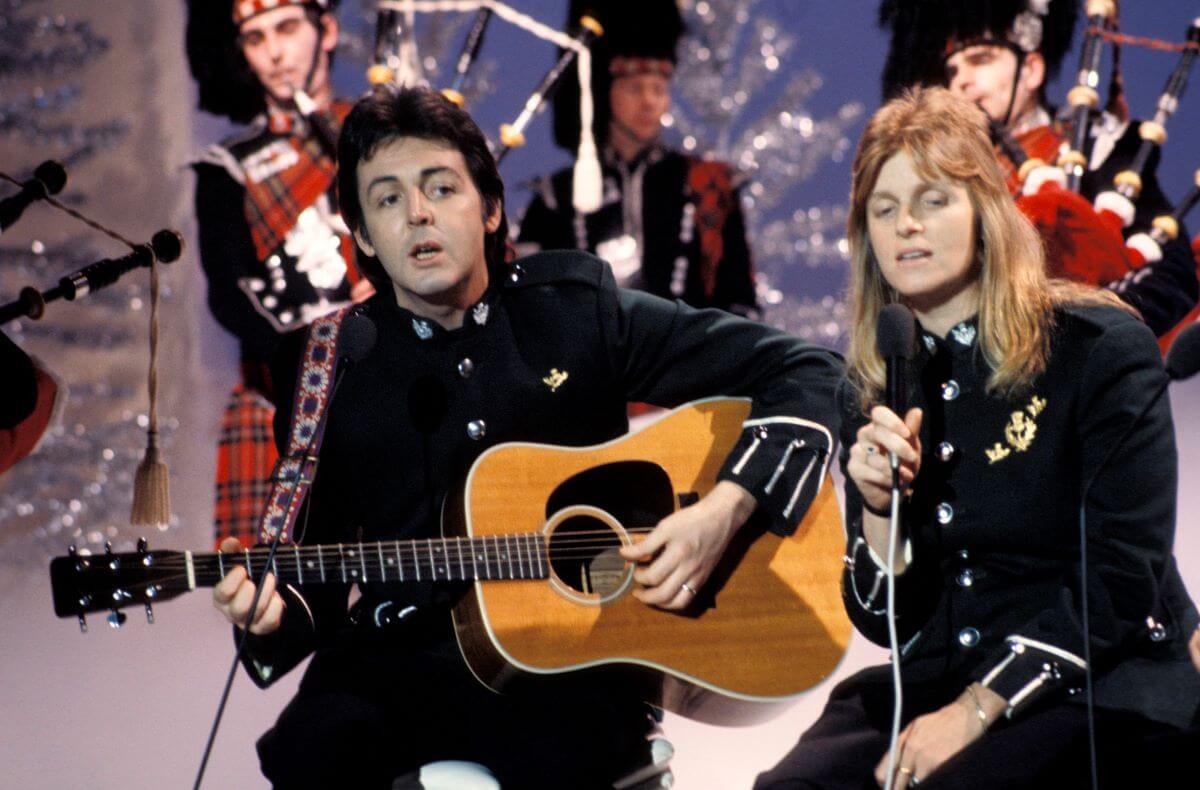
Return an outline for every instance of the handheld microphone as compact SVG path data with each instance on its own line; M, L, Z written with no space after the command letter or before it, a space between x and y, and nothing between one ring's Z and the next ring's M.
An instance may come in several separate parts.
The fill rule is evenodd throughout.
M903 420L907 404L906 363L912 359L915 346L915 319L911 311L902 304L893 303L884 307L878 317L876 333L876 347L886 366L886 405ZM898 460L894 453L889 453L893 474L894 488L898 488Z
M26 208L33 202L60 193L67 180L67 172L61 164L49 159L36 167L32 178L23 183L18 193L0 201L0 234L6 230L20 218Z
M877 320L876 347L886 366L886 405L903 420L907 404L906 369L908 360L912 358L915 345L915 319L908 307L893 302L884 307ZM886 790L891 790L896 775L895 767L903 701L903 690L900 672L900 649L895 616L895 576L893 565L898 540L901 496L899 469L899 460L895 453L888 452L892 472L891 499L887 554L887 612L890 644L892 653L892 672L894 699L890 745L888 759Z

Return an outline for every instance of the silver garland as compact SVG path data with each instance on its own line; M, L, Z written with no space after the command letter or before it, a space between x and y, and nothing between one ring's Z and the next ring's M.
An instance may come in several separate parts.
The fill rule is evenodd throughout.
M0 556L8 563L38 564L72 544L97 552L109 540L119 549L130 549L136 539L129 524L133 474L145 446L145 370L142 363L109 367L101 363L115 353L129 360L144 360L148 303L146 277L128 277L75 305L51 302L42 321L17 320L2 327L3 331L60 377L68 390L59 421L48 430L38 451L0 477ZM84 114L84 72L109 54L109 42L94 31L90 22L38 12L46 3L35 0L0 0L0 81L5 99L0 104L0 168L22 179L37 161L54 157L71 168L99 155L125 140L130 126L118 118L95 118L87 125L74 120ZM5 235L5 242L65 225L80 228L55 241L30 240L0 245L0 301L9 302L24 285L45 289L67 273L113 252L112 242L46 208L31 208L21 225ZM60 200L87 213L96 207L69 183ZM165 445L179 424L168 416L161 426ZM169 281L163 280L162 299L173 298Z
M800 186L828 161L843 162L853 145L846 132L863 116L863 104L846 102L830 117L818 117L806 107L811 97L823 86L816 71L794 64L795 40L777 21L759 11L763 0L681 0L688 31L680 47L675 82L674 109L665 122L682 149L729 162L745 182L741 193L748 234L758 275L759 294L767 321L799 336L828 345L842 346L846 338L846 311L841 299L848 249L844 235L845 207L820 206L798 209Z

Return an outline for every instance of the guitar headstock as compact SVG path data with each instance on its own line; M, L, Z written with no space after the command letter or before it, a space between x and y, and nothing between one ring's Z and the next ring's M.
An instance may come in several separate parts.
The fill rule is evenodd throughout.
M109 543L104 554L93 554L71 547L69 556L53 558L50 565L52 592L55 614L61 618L78 617L81 630L87 631L85 615L92 612L109 611L107 621L111 627L119 628L126 620L122 608L135 605L144 606L148 620L153 623L152 603L177 596L191 589L183 555L175 551L148 551L145 538L138 541L138 551L129 553L113 553Z

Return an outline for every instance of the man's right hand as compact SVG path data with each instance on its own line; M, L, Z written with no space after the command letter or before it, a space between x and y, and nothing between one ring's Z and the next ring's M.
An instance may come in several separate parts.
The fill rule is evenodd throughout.
M241 628L245 626L256 588L243 567L237 565L213 589L213 601L215 608L230 622ZM264 581L263 593L260 598L255 616L250 626L250 633L257 635L271 634L280 627L286 604L276 589L276 581L273 574L268 573ZM223 553L239 553L243 550L236 538L228 538L221 543L219 550Z

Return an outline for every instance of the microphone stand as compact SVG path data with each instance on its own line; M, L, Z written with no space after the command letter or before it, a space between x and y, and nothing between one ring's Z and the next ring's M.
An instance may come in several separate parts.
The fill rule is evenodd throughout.
M251 626L260 600L266 575L273 564L284 531L282 525L276 531L270 546L262 569L256 580L256 589L244 624L239 637L236 652L230 667L192 790L199 790L231 690L231 686L244 653ZM310 460L312 450L319 437L323 435L325 424L333 402L352 360L346 356L340 356L336 377L320 421L301 457L301 463L297 469L295 483L290 493L284 512L290 512L305 472L305 462ZM308 472L310 478L315 477L318 458L311 458L312 465ZM252 569L250 556L247 552L247 573L248 579ZM305 511L305 523L311 509Z
M1086 512L1087 498L1100 473L1150 410L1166 392L1174 376L1169 374L1121 435L1117 442L1113 443L1101 463L1082 489L1079 511L1080 579L1081 608L1085 673L1085 682L1088 736L1090 777L1092 790L1098 790L1098 770L1095 734L1093 678L1090 644L1090 625L1087 565L1087 523Z

